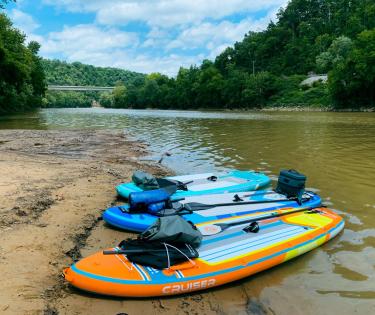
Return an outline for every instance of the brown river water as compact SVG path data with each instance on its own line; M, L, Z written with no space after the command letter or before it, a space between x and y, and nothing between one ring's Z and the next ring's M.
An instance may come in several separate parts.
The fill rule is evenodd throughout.
M163 163L177 173L195 173L233 168L242 169L252 169L265 172L275 180L281 168L294 168L308 176L307 186L321 195L325 204L336 210L344 217L346 224L344 232L324 246L282 265L231 285L215 290L214 294L235 313L244 307L235 297L245 293L264 301L278 314L283 304L295 304L295 313L301 313L301 307L309 314L331 314L338 311L344 314L375 314L375 113L279 112L218 112L90 109L45 109L31 114L0 117L0 129L121 129L131 137L148 143L151 153L146 159L157 160L166 150L173 155L165 158ZM260 309L249 309L250 313L261 313Z

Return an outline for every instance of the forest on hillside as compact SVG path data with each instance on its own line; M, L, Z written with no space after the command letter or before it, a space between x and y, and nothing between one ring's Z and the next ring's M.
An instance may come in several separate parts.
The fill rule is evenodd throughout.
M127 84L137 78L143 78L145 74L143 74L121 69L106 67L97 67L90 65L86 65L79 62L69 63L64 61L43 59L42 61L42 65L45 72L47 82L51 85L71 85L94 86L114 86L119 82Z
M127 85L132 84L133 81L139 79L143 80L146 75L143 74L121 69L106 67L97 67L90 65L86 65L78 62L70 63L64 61L43 59L42 64L48 84L53 85L109 86L122 85ZM97 92L47 91L45 99L45 107L90 107L93 100L100 100L102 93Z
M37 56L40 46L37 42L32 41L26 45L25 40L25 35L13 27L12 23L5 14L0 13L0 114L9 112L30 110L41 106L46 87L44 72L41 63L41 58ZM4 1L0 1L0 8L2 8Z
M128 107L137 108L153 107L160 108L206 108L221 109L250 108L270 106L311 106L335 108L349 108L356 109L375 106L375 2L371 0L291 0L285 8L279 10L277 23L271 22L263 32L249 32L241 42L237 42L233 47L229 47L213 61L206 60L199 66L194 65L189 68L181 68L175 79L158 73L139 78L129 85L118 86L113 93L102 96L102 106L124 108ZM301 82L309 72L328 73L328 84L317 82L311 86L300 86Z

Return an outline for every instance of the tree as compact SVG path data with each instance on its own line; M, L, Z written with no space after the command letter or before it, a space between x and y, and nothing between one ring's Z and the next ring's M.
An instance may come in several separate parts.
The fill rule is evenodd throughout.
M106 92L100 95L99 101L100 105L107 108L111 108L114 107L114 98L112 93Z
M221 91L223 87L224 82L223 77L219 71L210 60L204 60L201 66L200 71L198 76L197 97L197 102L201 107L212 108L219 108L221 104Z
M16 2L16 0L0 0L0 9L4 9L6 5L10 2Z
M357 37L354 47L345 59L339 60L335 65L333 69L329 74L329 90L337 107L371 107L375 106L375 27L374 29L361 32Z
M125 108L128 106L127 97L127 88L124 86L126 85L117 85L113 91L113 99L114 107L119 108Z
M0 14L0 112L22 111L32 109L41 106L45 90L45 86L44 73L37 53L40 46L35 42L31 42L27 47L25 44L25 35L15 28L13 26L11 22L5 14Z
M351 52L353 48L353 41L349 38L345 36L341 36L334 40L327 51L322 53L316 57L316 61L317 65L317 69L325 73L326 73L334 67L339 63L346 59Z
M268 72L261 72L254 75L249 75L247 79L246 78L245 88L243 91L243 100L247 105L247 107L260 107L265 105L272 94L275 92L274 87L274 82L275 80L273 75Z
M224 103L227 108L233 108L246 107L246 103L243 98L243 93L246 87L246 81L249 76L247 72L241 71L235 68L234 64L228 64L225 71L227 74L226 79L223 85L222 94L222 99Z
M46 91L46 80L44 70L42 64L42 60L39 56L38 58L38 54L40 47L41 47L39 43L35 41L31 41L27 46L30 51L31 51L32 55L33 63L31 67L31 74L30 72L31 83L33 87L33 93L35 97L40 97L44 95Z

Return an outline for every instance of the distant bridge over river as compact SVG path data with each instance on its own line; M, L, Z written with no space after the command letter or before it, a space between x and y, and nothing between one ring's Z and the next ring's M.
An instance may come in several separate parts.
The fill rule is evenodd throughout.
M113 91L115 87L111 87L95 86L74 86L56 85L48 85L48 90L51 91L109 91L109 92Z

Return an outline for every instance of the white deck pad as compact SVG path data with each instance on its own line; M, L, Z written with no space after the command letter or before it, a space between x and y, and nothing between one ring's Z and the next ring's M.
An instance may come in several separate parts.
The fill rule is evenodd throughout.
M199 252L199 258L208 262L209 263L218 263L228 259L232 259L242 255L250 253L269 246L295 237L307 232L306 228L299 226L292 226L285 224L280 226L277 230L273 230L268 232L257 234L243 232L243 235L235 240L232 238L226 238L221 241L218 237L218 241L211 243L207 246L203 245Z

